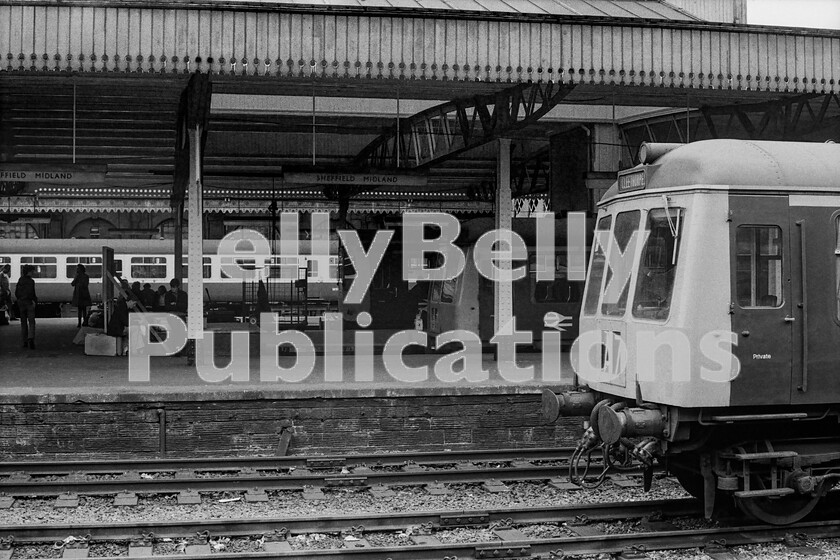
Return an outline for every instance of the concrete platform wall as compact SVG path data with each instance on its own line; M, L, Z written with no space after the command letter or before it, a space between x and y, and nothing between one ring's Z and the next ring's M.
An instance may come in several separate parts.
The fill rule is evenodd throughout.
M407 451L455 449L542 447L573 444L580 433L579 420L548 426L540 425L540 394L475 395L342 398L297 398L285 400L227 400L154 402L58 403L0 403L0 459L23 460L56 458L79 459L95 457L111 458L133 454L152 456L160 454L163 429L167 457L223 455L263 455L277 453L283 429L291 423L294 430L288 454L322 453L339 454L379 450Z

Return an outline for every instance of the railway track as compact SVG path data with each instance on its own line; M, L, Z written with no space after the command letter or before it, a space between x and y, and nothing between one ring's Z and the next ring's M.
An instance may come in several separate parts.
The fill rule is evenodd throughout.
M443 558L545 559L597 553L624 553L624 558L644 558L643 551L699 548L711 554L724 552L731 546L784 541L785 535L792 532L812 538L840 538L840 521L823 521L797 524L782 528L765 526L739 526L705 529L665 530L612 534L597 533L591 524L567 525L571 535L558 538L530 538L516 528L528 523L562 523L586 517L590 520L629 519L659 515L667 517L698 514L701 506L694 500L654 501L610 503L594 505L485 511L439 512L260 520L204 521L189 522L100 524L93 525L5 526L0 529L0 558L12 556L15 548L37 543L63 542L68 547L63 557L85 557L80 552L90 546L107 542L127 543L128 553L133 558L162 558L152 552L157 542L178 542L179 557L194 560L225 557L262 559L307 557L316 560L342 558L365 560L439 560ZM352 540L340 541L342 548L318 549L293 548L291 543L297 534L326 532L352 536ZM442 542L437 537L452 527L485 527L493 532L494 539L477 542ZM401 546L372 546L369 540L378 531L406 531L407 527L426 529L415 533ZM212 547L231 538L247 539L253 550L232 553L212 552ZM85 536L67 539L68 534Z
M567 484L564 480L572 448L552 449L522 449L493 451L302 457L172 459L156 460L129 460L102 462L40 463L0 463L0 493L10 497L41 497L65 494L96 496L101 495L197 492L243 491L257 488L261 491L298 490L306 488L379 488L395 485L407 486L436 484L544 480L552 480L559 485Z
M462 511L437 511L402 513L365 513L337 516L293 517L278 519L211 520L93 524L87 525L67 524L0 526L0 538L13 537L16 542L60 540L70 534L90 535L92 539L127 540L135 538L142 533L151 533L160 538L187 538L206 531L215 536L259 535L276 531L287 534L326 532L343 532L362 526L366 532L399 531L411 526L425 526L436 529L463 527L485 527L495 524L557 523L578 520L594 521L618 519L636 519L663 515L668 517L700 515L703 509L695 499L680 499L614 503L604 503L538 508L526 508Z
M391 453L366 453L346 455L321 455L309 456L303 455L256 457L214 457L159 459L127 459L76 461L71 462L61 461L0 462L0 476L21 471L49 474L67 473L75 470L89 472L112 472L116 470L155 471L186 469L232 469L239 468L264 469L275 468L341 466L360 464L402 465L407 463L428 464L453 463L460 461L502 461L515 459L528 460L568 460L574 451L574 447L554 447L550 448L523 448L488 450Z

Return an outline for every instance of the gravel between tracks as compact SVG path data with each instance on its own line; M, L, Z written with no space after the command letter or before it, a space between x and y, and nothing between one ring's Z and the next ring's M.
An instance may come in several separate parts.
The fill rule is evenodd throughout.
M472 510L570 505L574 504L680 498L687 495L670 477L655 481L653 490L647 494L640 488L623 488L608 484L595 491L567 491L555 489L545 484L529 482L509 483L510 492L492 494L478 484L451 484L449 495L430 495L421 487L394 487L395 496L377 499L367 492L350 489L327 490L323 501L304 500L300 492L291 491L269 492L269 502L251 503L242 500L222 503L218 500L241 497L240 493L203 493L201 505L178 505L175 495L141 496L137 507L114 507L110 497L80 497L80 507L55 509L51 499L18 499L10 509L0 511L0 524L87 524L121 522L287 517L452 510ZM802 559L806 557L778 544L739 547L733 550L740 558L776 560ZM295 550L347 547L342 537L334 534L293 535L288 542ZM450 529L435 534L443 542L462 542L476 539L490 541L496 538L489 529ZM548 523L519 527L524 533L534 538L554 538L572 535L570 530L561 524ZM410 546L407 532L383 532L363 535L374 546ZM650 560L707 560L708 556L696 549L648 552ZM60 557L60 551L49 546L16 548L15 558ZM807 543L825 550L824 558L840 558L840 540L818 540ZM253 541L232 538L226 552L255 551ZM675 519L673 523L682 528L697 528L715 524L699 519ZM634 522L605 525L606 532L636 532L640 530ZM109 547L109 552L118 554L119 545L100 544L92 547ZM100 555L104 550L95 549Z
M490 493L480 485L458 484L450 485L451 495L430 495L421 487L394 487L396 495L386 498L375 498L368 492L345 489L326 491L327 500L313 501L304 499L301 492L293 491L269 492L269 502L250 503L243 500L221 503L220 499L241 497L239 493L203 493L201 505L178 505L176 495L141 496L136 507L114 507L110 497L80 497L78 508L53 508L54 500L38 498L16 500L10 509L0 510L0 525L73 523L80 524L149 521L293 517L323 515L347 515L355 513L384 513L453 510L471 510L555 506L604 502L633 501L687 497L677 483L670 479L656 481L653 491L646 493L640 488L621 488L608 484L595 491L567 491L555 489L543 483L518 482L508 484L510 492Z

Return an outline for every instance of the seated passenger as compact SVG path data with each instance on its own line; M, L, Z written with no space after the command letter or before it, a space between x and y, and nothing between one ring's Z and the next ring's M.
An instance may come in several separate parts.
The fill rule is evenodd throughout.
M166 310L166 299L167 291L165 286L160 286L155 294L155 303L153 309L157 312L162 312Z
M109 320L106 333L110 336L119 337L126 336L129 322L129 310L133 311L136 305L135 300L127 299L121 294L118 298L115 304L114 309Z
M141 301L147 312L148 311L153 311L155 306L156 298L156 293L152 289L150 284L146 283L143 287L141 294Z
M131 286L131 292L134 300L142 303L142 289L140 281L135 281Z
M165 311L178 314L187 314L187 296L185 292L180 289L180 281L174 277L170 282L170 290L166 293L165 300Z

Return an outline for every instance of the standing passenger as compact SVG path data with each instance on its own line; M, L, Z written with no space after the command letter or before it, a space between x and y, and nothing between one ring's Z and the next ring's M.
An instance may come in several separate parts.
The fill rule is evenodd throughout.
M35 348L34 340L35 334L35 314L37 298L35 291L35 281L30 277L31 269L31 265L23 265L21 268L21 276L16 285L15 297L16 297L20 316L22 333L23 347L33 349Z
M92 303L91 296L89 290L89 277L86 273L85 265L81 264L77 264L75 277L71 284L74 288L71 304L77 307L78 328L84 326L88 326L87 315L88 308Z
M0 306L5 305L9 315L9 319L12 321L16 320L12 299L9 280L11 268L10 264L5 264L0 271Z

